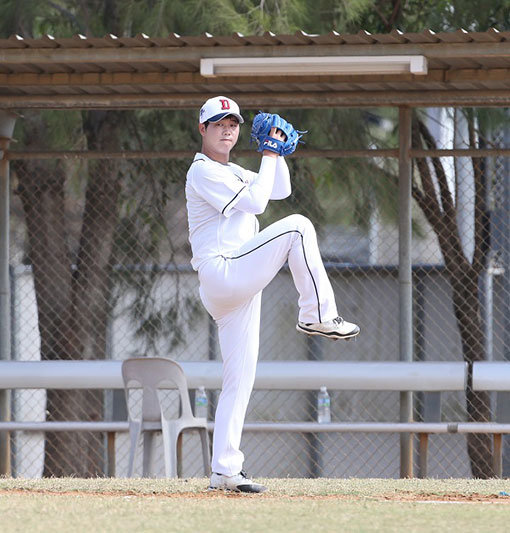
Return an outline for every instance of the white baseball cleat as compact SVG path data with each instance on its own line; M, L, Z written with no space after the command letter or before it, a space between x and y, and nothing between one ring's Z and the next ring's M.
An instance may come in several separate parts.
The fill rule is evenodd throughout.
M244 471L239 472L241 473L231 476L229 476L213 472L210 481L210 485L208 490L222 490L238 492L253 493L262 493L268 489L264 486L256 483L249 479Z
M318 335L333 339L344 339L348 340L353 337L357 336L360 332L360 328L355 324L345 321L342 317L338 317L326 322L309 324L301 322L298 322L296 329L299 331L309 335Z

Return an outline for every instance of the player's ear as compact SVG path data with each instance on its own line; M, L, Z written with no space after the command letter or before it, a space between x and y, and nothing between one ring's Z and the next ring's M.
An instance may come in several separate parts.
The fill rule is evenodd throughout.
M208 122L204 123L199 123L199 131L202 136L204 136L207 129Z

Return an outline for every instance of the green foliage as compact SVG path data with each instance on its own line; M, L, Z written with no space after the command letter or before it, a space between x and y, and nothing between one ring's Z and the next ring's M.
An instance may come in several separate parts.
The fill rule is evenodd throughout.
M115 237L115 244L112 254L112 274L115 278L115 288L112 297L112 307L123 309L134 325L134 334L142 344L144 354L168 353L184 341L187 333L192 330L204 312L197 298L189 295L182 272L182 267L189 259L188 243L182 235L175 232L178 214L173 213L172 202L184 196L183 185L188 163L182 160L132 160L122 163L123 187L119 205L119 221ZM137 353L141 353L137 345Z
M458 28L463 28L469 31L485 31L494 26L501 31L510 29L510 2L507 0L479 0L475 1L469 0L450 0L441 12L435 15L443 17L437 23L437 27L443 31L454 30Z
M254 34L261 33L265 31L271 31L275 33L292 33L301 29L308 19L308 3L297 0L268 0L262 1L252 0L249 2L237 2L238 5L245 5L246 12L245 15L248 21L248 26L247 31Z
M42 120L46 126L46 132L45 141L48 149L59 150L73 150L82 149L84 145L84 140L82 135L80 111L71 110L61 111L49 110L42 110L38 112ZM20 125L24 122L20 120Z
M364 11L362 16L357 19L356 26L349 25L349 31L357 31L361 28L373 33L386 33L396 28L406 32L420 32L426 29L431 29L436 32L443 31L454 31L461 28L471 31L485 31L492 27L496 27L500 30L507 30L510 26L510 2L506 0L440 0L425 1L419 0L376 0L371 2L372 7Z
M327 33L334 30L340 33L347 33L358 27L360 20L373 8L374 0L318 0L312 3L307 3L308 11L308 19L305 23L302 29L308 33ZM357 32L358 28L353 31Z
M127 134L122 141L122 147L126 150L150 150L154 151L187 150L200 146L201 137L198 131L198 110L137 110L129 113L127 120L128 126ZM183 168L179 168L180 173Z
M493 26L505 31L510 25L510 2L506 0L430 0L318 0L311 2L303 0L100 0L4 0L0 5L0 37L7 37L15 33L28 37L39 37L47 33L66 38L77 33L100 37L110 32L123 37L144 33L154 37L163 37L174 32L183 35L196 35L208 32L214 35L244 34L291 33L301 30L311 33L344 32L357 33L361 28L376 34L398 28L404 31L421 31L428 28L438 31L454 30L461 27L474 31L483 31ZM384 221L394 221L396 216L395 162L391 160L345 159L289 159L295 192L287 201L273 203L261 220L263 224L300 209L319 226L331 222L366 228L372 210L376 207ZM120 217L114 252L115 263L130 264L142 260L149 264L166 263L176 265L184 254L180 248L174 249L168 228L170 199L181 192L178 187L186 173L187 161L171 161L161 170L155 170L149 179L141 179L140 168L128 162L122 168L123 193L119 207ZM395 122L395 112L385 109L372 110L346 109L297 110L270 109L282 114L299 128L307 129L306 148L345 149L384 148L397 145L395 134L377 126L381 117ZM118 128L118 145L124 150L187 150L200 147L195 111L140 110L124 113L126 128ZM164 332L163 319L171 321L188 315L174 312L183 302L178 295L166 309L151 316L151 291L158 278L150 273L144 277L123 271L123 280L138 292L139 304L133 311L142 322L141 331L146 332L149 345L154 346L157 339L156 331ZM84 145L82 114L75 112L40 112L41 123L46 127L40 128L37 149L76 149ZM476 110L480 129L484 132L505 119L501 110ZM245 112L247 122L238 148L248 147L250 125L253 114ZM22 145L28 141L20 120L18 137ZM193 302L184 302L184 306L193 312ZM255 170L253 159L246 163Z
M15 1L11 0L0 3L0 38L6 38L15 34L19 34L26 37L32 37L37 33L35 30L40 24L40 18L43 12L42 6L42 2L35 2L32 0L21 0Z
M509 120L508 109L502 108L478 108L469 110L476 115L476 124L478 124L478 132L483 143L489 146L492 142L489 136L492 132L501 131L508 125Z
M282 32L293 32L303 27L308 19L309 11L307 3L300 0L167 0L156 0L144 1L136 0L122 4L123 19L130 21L129 28L131 34L141 33L161 37L175 32L184 35L195 35L207 32L218 35L222 35L237 32L244 34L257 34L265 31Z

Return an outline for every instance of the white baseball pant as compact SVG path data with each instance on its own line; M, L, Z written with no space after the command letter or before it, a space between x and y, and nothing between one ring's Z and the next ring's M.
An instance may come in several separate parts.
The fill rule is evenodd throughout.
M299 296L299 320L306 323L325 322L338 316L333 291L322 261L313 224L305 217L300 215L292 215L274 223L256 235L227 257L216 257L203 264L199 269L200 295L205 307L217 323L223 366L223 384L216 411L213 444L212 471L226 475L236 475L242 468L244 454L239 450L246 411L254 382L259 346L261 292L271 281L287 261Z

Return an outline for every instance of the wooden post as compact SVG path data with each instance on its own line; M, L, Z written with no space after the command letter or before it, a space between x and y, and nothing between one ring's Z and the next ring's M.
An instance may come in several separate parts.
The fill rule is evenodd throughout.
M496 477L501 478L502 476L503 465L502 456L502 433L493 433L493 466Z
M419 478L426 478L428 474L428 439L429 435L426 433L420 433L419 436Z
M116 432L107 432L107 473L108 477L115 477L116 465L116 457L115 448Z

